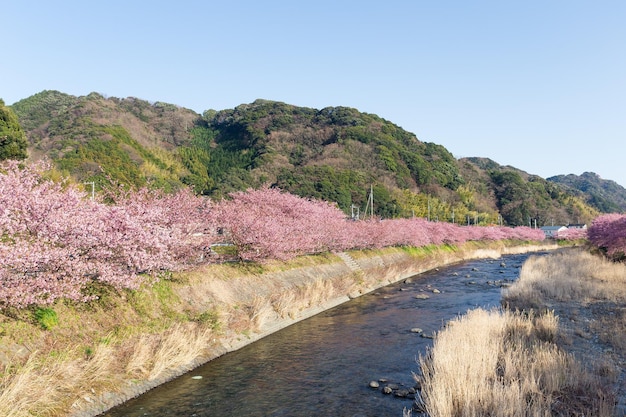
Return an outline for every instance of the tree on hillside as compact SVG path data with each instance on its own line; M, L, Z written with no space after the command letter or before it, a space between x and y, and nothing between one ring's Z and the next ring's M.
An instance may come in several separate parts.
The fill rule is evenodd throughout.
M25 159L27 156L27 149L28 143L25 134L20 125L17 117L13 111L5 105L4 101L0 98L0 160L13 159Z
M494 171L489 172L494 188L494 192L496 199L496 203L504 220L507 225L522 225L527 224L526 222L530 215L530 191L526 183L518 172L510 171Z

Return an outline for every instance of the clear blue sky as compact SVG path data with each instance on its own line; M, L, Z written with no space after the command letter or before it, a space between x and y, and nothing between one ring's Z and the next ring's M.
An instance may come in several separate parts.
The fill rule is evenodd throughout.
M81 96L95 91L113 97L133 97L176 104L197 111L226 109L261 98L307 107L347 106L380 116L416 134L420 140L442 144L457 157L481 156L545 177L591 171L626 186L626 1L533 0L519 1L352 0L282 1L133 1L24 1L11 1L2 6L3 49L0 64L0 96L8 105L46 89Z

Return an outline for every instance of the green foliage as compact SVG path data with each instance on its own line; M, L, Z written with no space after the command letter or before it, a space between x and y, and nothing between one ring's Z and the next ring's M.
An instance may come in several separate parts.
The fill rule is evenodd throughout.
M92 358L95 352L94 348L93 348L90 346L87 346L83 347L83 352L85 359L89 359Z
M53 90L45 90L11 105L17 115L24 129L27 131L33 130L47 123L52 119L65 113L72 104L75 103L75 97Z
M28 157L27 151L28 143L25 134L20 125L16 115L0 98L0 160L12 159L16 159L20 160Z
M585 172L579 176L571 174L552 177L547 179L549 183L557 184L570 190L578 197L585 200L588 204L601 212L605 213L622 212L626 211L626 191L623 187L611 180L605 180L601 178L596 174L592 172Z
M506 224L511 225L543 226L555 223L564 224L581 221L589 222L597 215L581 201L557 186L537 176L529 175L523 177L521 173L515 170L503 167L489 172L492 183L497 206Z
M73 149L64 153L56 162L59 169L67 172L71 172L80 179L94 181L102 186L113 181L132 188L139 188L147 185L171 191L180 188L182 182L171 175L168 171L168 165L148 150L142 146L121 126L101 126L85 121L82 133L91 139L83 142L72 140L63 140L64 149ZM149 163L156 171L148 177L142 170L142 165Z
M216 311L212 310L207 310L197 316L196 321L200 322L208 327L213 330L219 330L222 324L219 319L219 315Z
M175 304L179 301L178 296L174 291L172 287L171 281L167 279L161 279L154 283L150 289L150 290L154 295L161 307L161 311L168 316L175 317L180 315L170 307Z
M328 107L319 111L292 106L282 103L258 100L251 104L239 106L235 109L207 114L205 120L215 133L213 146L239 152L247 150L251 156L246 169L262 169L271 162L282 145L274 143L274 137L280 137L288 150L287 157L295 167L306 165L323 153L328 145L338 145L336 153L345 152L346 158L350 157L351 142L358 142L370 148L375 159L370 161L371 167L376 171L369 174L376 178L385 175L392 177L399 188L410 188L415 186L434 185L454 189L462 183L455 160L443 146L419 142L414 135L375 115L363 113L349 107ZM333 199L343 208L348 203L346 190L337 192L338 199ZM315 181L318 195L328 193L320 190L333 183ZM305 134L310 127L318 132L317 137ZM281 173L278 183L286 181ZM306 183L300 189L311 189Z
M431 169L436 180L436 183L453 190L463 183L459 175L458 164L456 160L449 151L448 151L441 145L430 143L425 143L424 153L427 157L429 161Z
M530 198L530 191L519 173L512 171L491 171L490 175L494 185L494 189L498 207L506 223L510 225L528 225L528 220L531 216Z
M128 186L139 187L144 186L146 182L142 176L138 164L134 162L129 153L125 151L119 138L105 139L97 136L94 131L94 138L83 144L75 144L75 149L71 152L65 153L62 158L57 161L57 166L62 170L75 173L82 177L87 177L91 180L95 179L98 184L108 183L110 179ZM74 145L68 141L69 146Z
M45 308L37 307L34 312L34 318L39 325L45 330L49 330L53 328L58 325L58 317L55 311L51 308Z
M373 193L374 207L374 213L379 216L383 218L393 218L397 217L400 212L400 207L398 203L391 194L387 188L379 184L375 184L372 189Z
M353 204L364 209L367 198L365 194L369 188L368 184L370 180L363 174L353 170L342 170L327 166L307 166L295 171L284 168L278 175L276 185L280 188L302 197L311 197L323 200L336 202L341 209L346 213L350 212L350 208Z
M182 179L185 184L192 186L197 193L216 196L228 194L228 192L242 190L250 187L252 180L246 171L254 165L257 155L244 145L237 134L232 132L225 136L220 138L220 145L216 144L217 131L205 124L199 124L192 129L193 140L190 146L179 148L178 154L189 173Z
M388 169L393 172L397 172L398 168L397 161L397 157L392 153L390 149L383 145L379 145L377 149L378 149L378 153L381 159L387 168Z
M96 93L78 97L63 94L56 91L44 91L19 102L14 105L21 122L27 127L29 140L38 154L43 154L52 159L61 171L72 176L79 182L95 181L98 189L111 180L131 187L148 186L173 191L183 186L182 178L186 173L184 167L172 152L171 145L186 144L189 140L187 127L193 127L193 120L198 119L197 113L170 104L157 102L153 104L146 101L133 98L124 99L106 98Z

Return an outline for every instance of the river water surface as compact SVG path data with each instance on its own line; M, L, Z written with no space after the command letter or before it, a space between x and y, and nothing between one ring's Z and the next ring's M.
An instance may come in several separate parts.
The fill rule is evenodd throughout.
M412 400L398 398L369 387L369 382L383 378L406 387L414 386L412 372L418 372L417 358L432 345L432 340L410 330L420 327L427 336L439 330L445 322L475 307L489 308L499 305L501 291L500 283L514 281L518 276L520 267L529 254L506 256L500 259L469 261L415 276L406 281L385 287L295 324L234 352L229 353L143 395L105 413L104 417L146 417L183 416L187 417L232 416L402 416L403 408L411 409ZM421 295L429 295L427 299L415 298Z

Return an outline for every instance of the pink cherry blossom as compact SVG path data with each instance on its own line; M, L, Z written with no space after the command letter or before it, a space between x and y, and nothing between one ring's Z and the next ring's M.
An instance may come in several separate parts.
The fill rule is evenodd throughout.
M305 254L396 246L416 246L462 243L469 240L497 240L504 239L543 240L543 234L539 229L523 228L464 226L443 222L430 222L421 218L383 220L375 218L357 221L350 219L333 203L300 197L270 188L233 193L226 199L216 202L194 195L188 188L171 195L151 189L129 190L118 187L106 190L93 200L79 187L68 182L54 182L44 176L50 165L44 162L23 166L14 161L7 161L0 168L0 307L52 303L55 299L88 300L85 289L90 282L97 281L119 288L136 288L147 279L155 280L164 272L183 270L199 263L221 262L220 256L207 256L213 243L233 244L239 259L246 261L286 260Z
M626 253L626 214L604 214L596 218L588 229L587 232L588 239L592 244L605 251L609 257L618 258L623 258Z

